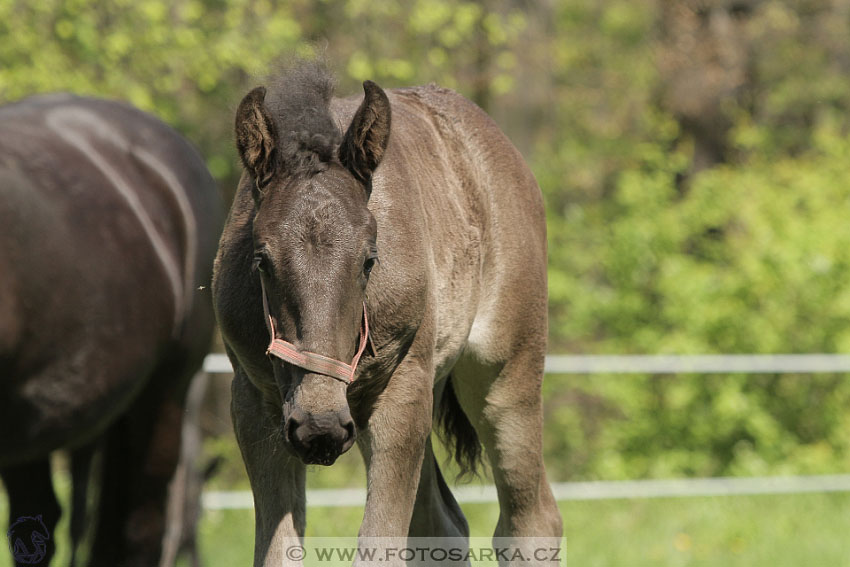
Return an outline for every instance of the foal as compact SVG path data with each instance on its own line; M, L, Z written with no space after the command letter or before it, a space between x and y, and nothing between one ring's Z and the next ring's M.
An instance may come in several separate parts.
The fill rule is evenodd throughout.
M546 248L545 219L540 190L517 150L478 107L453 92L433 86L385 91L367 80L362 97L332 98L333 79L319 66L304 64L290 71L275 89L255 88L242 101L236 113L236 143L245 168L219 248L213 287L215 309L234 370L232 413L236 433L254 493L256 510L255 566L281 565L288 545L297 544L305 528L305 464L330 465L356 441L368 468L368 494L360 536L467 536L467 524L440 471L430 445L435 413L446 427L462 466L472 468L483 445L493 470L501 510L496 536L545 536L558 543L562 525L543 467L541 389L547 329Z

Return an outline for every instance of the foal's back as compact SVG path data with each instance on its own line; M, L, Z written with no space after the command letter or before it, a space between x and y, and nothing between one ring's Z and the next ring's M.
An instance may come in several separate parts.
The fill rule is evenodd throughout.
M394 292L381 295L403 297L420 304L419 314L426 326L433 325L436 379L446 375L463 352L487 363L503 362L518 345L546 349L546 243L545 216L540 189L523 158L491 118L472 102L450 90L431 85L387 91L392 105L393 132L385 159L376 173L370 207L378 222L378 247L381 252L382 273L392 273ZM338 100L332 108L339 124L346 125L361 99ZM387 264L394 260L404 264L404 277Z

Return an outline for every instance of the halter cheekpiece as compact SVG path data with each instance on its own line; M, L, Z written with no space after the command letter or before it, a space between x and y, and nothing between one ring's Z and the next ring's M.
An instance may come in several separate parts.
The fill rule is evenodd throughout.
M261 278L261 282L263 306L266 322L270 337L270 342L266 352L267 356L274 356L309 371L325 375L349 384L353 382L358 363L366 347L369 337L369 330L365 301L363 305L363 314L360 332L359 346L350 364L312 352L300 351L291 343L276 337L273 320L269 311L268 299L264 285Z

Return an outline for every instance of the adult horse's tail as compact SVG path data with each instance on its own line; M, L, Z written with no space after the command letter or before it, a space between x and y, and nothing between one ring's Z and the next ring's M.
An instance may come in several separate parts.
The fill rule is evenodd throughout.
M469 475L477 476L479 466L481 462L481 444L475 429L463 410L456 396L450 374L446 380L436 412L440 438L453 454L455 460L460 467L459 478Z

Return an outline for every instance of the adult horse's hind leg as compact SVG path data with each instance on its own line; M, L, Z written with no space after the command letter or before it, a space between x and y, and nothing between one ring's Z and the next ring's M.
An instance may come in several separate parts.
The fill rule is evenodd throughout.
M48 566L55 552L55 531L61 512L53 487L49 460L46 458L36 462L5 468L0 473L9 498L9 531L10 547L13 551L16 566Z
M159 564L163 534L165 529L165 507L168 484L177 461L180 426L180 404L165 403L162 407L148 408L150 415L148 420L137 412L122 418L109 429L103 454L101 477L101 493L96 528L89 565L93 567L106 567L116 565L131 567L153 567ZM161 427L173 428L173 434L154 433ZM159 419L159 423L155 425L149 422Z
M194 369L198 366L192 358L182 358L178 355L167 358L127 413L111 426L107 432L102 461L101 495L96 529L89 567L154 567L159 565L166 524L166 508L169 483L178 464L184 398Z
M475 427L490 462L499 498L500 514L494 537L551 538L545 545L558 545L562 534L562 522L545 473L542 454L542 427L543 419L541 393L544 355L541 349L519 350L505 365L485 365L472 356L465 356L454 369L454 388L461 405Z

